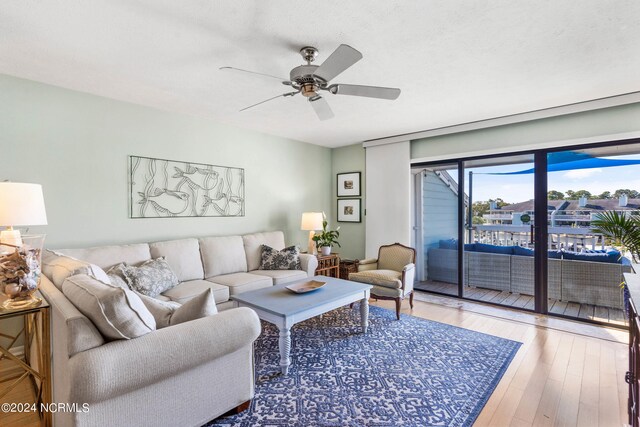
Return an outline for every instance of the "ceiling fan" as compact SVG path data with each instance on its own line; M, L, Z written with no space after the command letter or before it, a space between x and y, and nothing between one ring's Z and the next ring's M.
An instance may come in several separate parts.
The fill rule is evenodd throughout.
M249 106L239 111L243 111L281 97L290 97L300 93L307 98L320 120L326 120L335 116L326 100L320 93L324 91L336 95L348 95L393 100L397 99L401 92L398 88L379 87L336 83L330 85L330 81L364 57L359 51L345 44L341 44L321 65L312 65L319 52L315 47L303 47L299 52L307 64L298 66L291 70L289 80L267 74L231 67L220 67L221 70L239 71L278 79L282 84L292 87L294 91L278 95Z

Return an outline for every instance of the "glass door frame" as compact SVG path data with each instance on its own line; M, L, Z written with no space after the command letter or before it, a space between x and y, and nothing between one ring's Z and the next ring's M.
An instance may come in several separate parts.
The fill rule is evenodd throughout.
M640 143L640 138L621 140L605 141L594 143L554 147L535 150L527 150L468 157L430 162L420 162L412 163L410 167L430 167L456 164L458 171L458 194L464 194L465 182L465 169L464 165L466 161L505 157L530 154L534 155L534 217L539 218L547 218L548 199L547 201L548 185L548 153L614 146L636 144ZM535 244L534 263L535 268L534 289L534 309L516 308L520 310L617 328L628 329L628 327L599 321L572 317L548 312L548 220L535 222L533 236ZM463 293L464 289L464 237L472 221L472 216L466 217L465 201L463 197L458 197L458 251L458 289L457 298L472 301L482 302L504 307L504 305L465 297ZM436 294L441 294L435 291L425 291ZM452 297L449 293L441 295Z

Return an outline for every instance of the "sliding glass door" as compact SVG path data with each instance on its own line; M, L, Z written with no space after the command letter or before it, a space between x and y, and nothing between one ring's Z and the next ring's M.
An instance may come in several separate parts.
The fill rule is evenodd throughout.
M549 214L548 238L549 254L548 269L549 313L616 325L626 325L622 288L623 274L632 271L632 256L625 244L607 234L629 218L640 213L640 144L627 144L577 150L568 150L549 153L547 170Z
M461 290L464 297L519 308L533 310L535 306L534 265L534 244L533 233L535 221L534 208L534 155L526 155L488 158L464 162L465 190L468 200L466 209L464 258L464 285Z
M422 165L418 179L420 191L416 193L418 249L420 253L416 289L522 309L620 326L626 325L621 284L624 273L632 271L632 255L620 239L611 235L612 228L634 215L640 215L640 142L594 145L570 150L544 150L528 153L460 160L446 163Z

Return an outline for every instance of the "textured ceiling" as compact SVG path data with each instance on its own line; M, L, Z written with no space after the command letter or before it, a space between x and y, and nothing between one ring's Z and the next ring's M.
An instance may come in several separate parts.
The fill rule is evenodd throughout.
M491 1L370 1L282 1L68 0L52 1L2 0L0 7L0 72L72 89L168 110L208 117L220 122L329 147L345 145L371 139L555 106L640 90L638 75L640 67L640 2L635 0ZM240 114L239 109L288 90L274 79L219 71L220 66L232 66L287 77L290 69L303 63L297 50L308 44L320 49L319 64L342 42L361 51L365 57L333 82L399 87L403 91L397 101L327 95L336 117L321 123L303 97L280 98Z

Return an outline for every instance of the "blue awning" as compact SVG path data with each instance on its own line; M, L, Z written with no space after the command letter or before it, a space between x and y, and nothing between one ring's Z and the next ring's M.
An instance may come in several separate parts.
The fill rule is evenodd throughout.
M636 165L640 164L640 159L609 159L594 157L584 153L565 151L567 152L551 153L548 156L548 163L547 172L567 171L569 170L599 168L616 167L631 165ZM534 173L534 168L519 171L499 173L486 173L490 175L511 175L530 174Z

